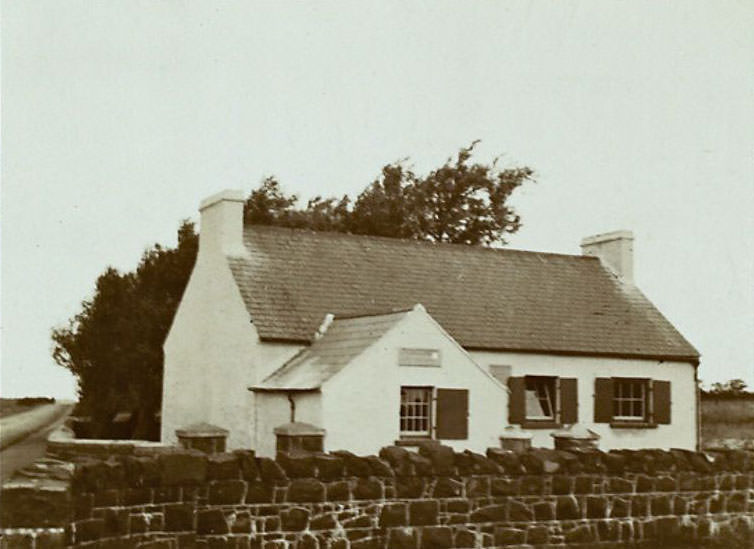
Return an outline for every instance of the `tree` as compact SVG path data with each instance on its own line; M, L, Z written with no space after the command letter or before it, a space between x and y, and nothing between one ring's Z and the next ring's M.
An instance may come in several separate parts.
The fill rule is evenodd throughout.
M710 393L714 394L737 395L741 395L746 393L747 383L741 379L733 379L724 383L718 382L713 383L711 389Z
M154 418L161 405L163 353L162 346L196 259L198 240L193 224L184 221L178 232L178 246L172 249L156 245L144 253L136 270L125 275L110 267L97 279L94 296L82 303L82 310L63 327L52 330L53 356L58 364L70 370L78 379L81 412L91 417L94 437L110 438L112 420L118 412L129 411L134 415L132 438L157 439L159 428ZM333 198L314 197L302 208L297 207L299 196L286 194L275 177L268 177L250 193L244 208L244 223L271 225L480 245L505 244L503 235L517 231L521 220L507 202L512 192L534 175L530 168L497 169L495 163L488 165L470 162L475 142L426 176L418 176L402 161L385 166L378 177L352 202L348 196Z
M91 417L93 436L109 438L111 422L119 411L130 411L133 415L133 438L157 439L159 427L155 417L161 406L162 374L162 347L195 260L198 241L193 224L185 221L178 230L178 246L172 249L156 245L144 253L136 270L125 275L110 267L98 278L93 299L82 302L82 310L64 327L53 330L53 357L57 363L70 370L78 379L80 410Z
M504 235L517 232L521 225L520 219L508 202L513 191L527 181L533 180L533 171L527 167L497 169L496 161L489 165L470 162L477 141L461 149L455 159L450 158L439 168L422 177L417 175L402 161L386 165L377 179L361 192L352 205L348 195L339 199L316 197L308 202L305 208L297 209L298 196L286 195L274 178L266 178L260 188L253 191L245 205L245 221L249 223L346 232L393 237L479 245L505 244Z
M512 192L526 181L533 179L533 171L528 167L497 170L495 161L491 166L470 162L474 147L479 142L475 141L468 147L460 150L455 160L449 158L444 165L423 178L418 178L408 171L406 195L413 238L476 245L489 245L497 242L506 243L503 237L505 233L515 233L521 226L519 217L507 202Z
M285 195L278 181L273 177L268 177L263 180L259 188L252 190L244 206L244 224L275 225L296 228L307 228L320 231L337 231L342 232L347 230L350 199L346 196L339 200L333 198L323 199L320 195L310 199L304 209L296 209L296 205L299 199L297 195Z

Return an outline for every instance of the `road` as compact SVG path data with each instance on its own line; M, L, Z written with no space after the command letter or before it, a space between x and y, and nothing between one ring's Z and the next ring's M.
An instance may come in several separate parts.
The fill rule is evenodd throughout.
M44 427L34 432L20 441L0 451L0 477L2 482L10 478L15 471L33 462L37 459L45 455L46 447L46 440L49 434L55 429L62 425L73 407L69 407L69 410L56 420Z

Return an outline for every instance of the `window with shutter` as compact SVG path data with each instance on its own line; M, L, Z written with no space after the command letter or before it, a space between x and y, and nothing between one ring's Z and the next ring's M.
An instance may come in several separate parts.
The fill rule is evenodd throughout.
M468 424L469 392L465 389L437 389L436 414L437 418L436 427L436 438L448 440L464 440L468 438Z
M509 423L521 425L525 428L537 429L556 428L562 425L561 415L563 411L561 407L562 395L561 379L553 376L527 376L523 377L509 377L508 386L510 390L509 401ZM573 388L568 382L566 392ZM567 413L572 414L574 409L569 408Z
M670 424L670 381L658 381L641 378L596 378L595 383L594 423L610 423L612 427L621 428L654 427L658 424Z

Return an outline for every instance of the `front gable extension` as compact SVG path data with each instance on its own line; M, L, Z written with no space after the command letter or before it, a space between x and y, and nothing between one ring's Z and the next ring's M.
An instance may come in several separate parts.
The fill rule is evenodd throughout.
M408 444L426 440L437 440L460 448L497 445L507 405L507 390L474 361L429 315L422 306L418 305L410 310L355 317L335 318L319 338L252 389L256 393L262 393L267 409L280 408L308 393L305 398L318 399L317 416L304 415L296 404L296 416L290 420L323 424L326 429L325 448L331 450L345 448L355 452L370 452L381 445ZM436 355L436 360L406 362L401 360L408 350ZM425 394L428 400L420 405L406 402L408 392L416 399ZM259 421L269 427L271 423L261 416ZM273 448L259 448L269 452Z

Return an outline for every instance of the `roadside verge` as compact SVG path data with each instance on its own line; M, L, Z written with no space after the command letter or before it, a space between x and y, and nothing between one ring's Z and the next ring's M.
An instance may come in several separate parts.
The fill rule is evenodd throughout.
M66 413L71 408L71 404L61 403L55 403L42 405L31 410L8 416L0 419L0 450L4 449L18 442L34 432L48 425Z

